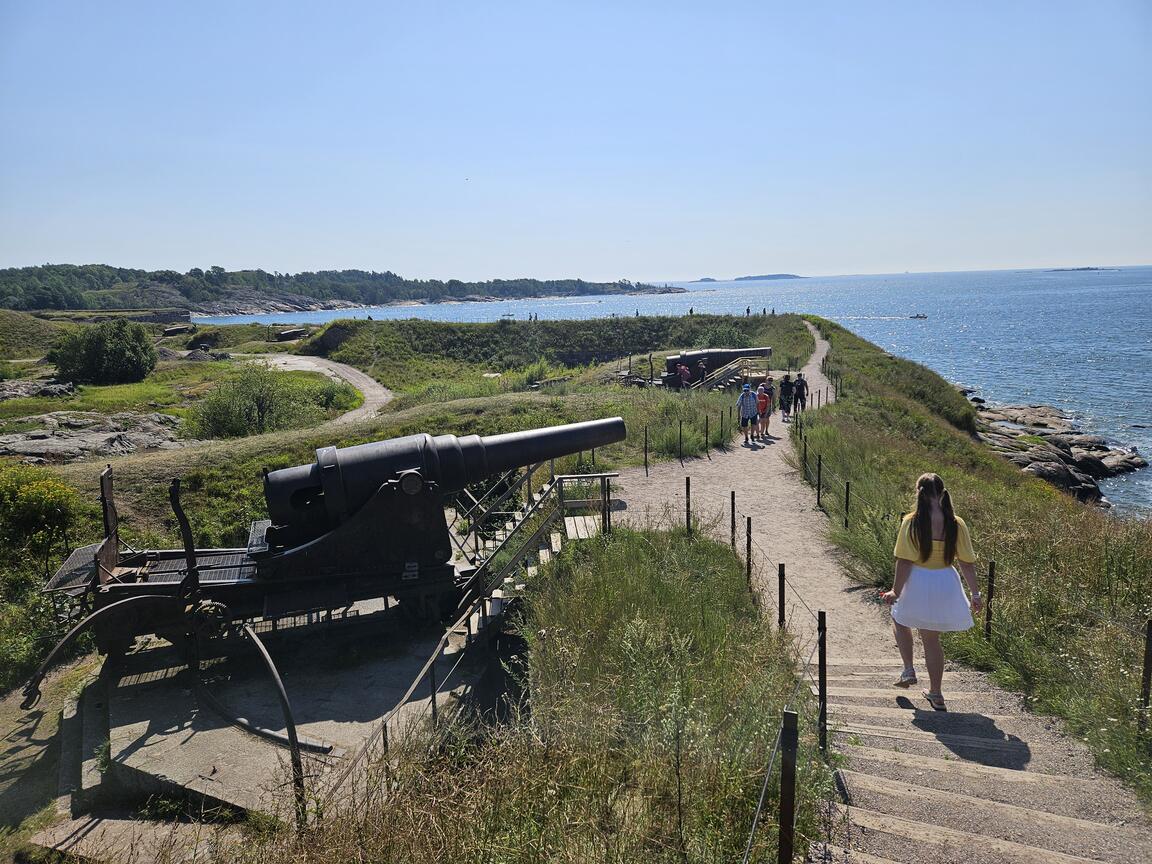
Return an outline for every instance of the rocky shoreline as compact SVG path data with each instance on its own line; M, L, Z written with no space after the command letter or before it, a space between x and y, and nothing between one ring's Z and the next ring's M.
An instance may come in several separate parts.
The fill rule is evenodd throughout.
M362 304L338 299L324 300L296 295L284 295L274 298L255 294L196 304L189 309L193 317L211 317L231 315L254 315L346 309L350 310L378 308L397 306L419 306L482 302L486 303L516 300L541 300L564 299L579 296L632 296L662 294L686 293L687 289L671 286L652 286L651 288L589 295L522 295L505 297L474 294L452 297L411 299L375 304Z
M1028 474L1041 478L1085 502L1111 506L1098 485L1099 480L1143 469L1149 464L1133 447L1112 444L1102 436L1084 433L1077 422L1059 409L1045 405L987 405L969 389L960 389L976 407L978 437L993 450Z

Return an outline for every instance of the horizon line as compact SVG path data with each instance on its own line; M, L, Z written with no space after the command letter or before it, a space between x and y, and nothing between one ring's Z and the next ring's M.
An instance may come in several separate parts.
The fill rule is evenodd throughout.
M261 267L243 267L225 272L249 272L262 271L291 277L303 273L341 272L356 271L380 274L392 273L407 281L428 281L476 283L530 279L543 282L573 280L604 284L627 282L657 286L663 284L696 284L705 278L720 283L738 281L758 281L744 276L723 278L704 276L687 279L683 278L637 279L629 277L619 277L612 279L592 279L579 276L499 276L482 279L466 279L458 277L420 277L406 276L389 269L379 270L356 267L307 269L290 272L265 269ZM878 276L930 275L959 273L1100 270L1119 270L1152 267L1152 262L1135 264L1058 265L1040 265L1021 267L978 268L946 270L884 271L843 273L787 274L793 278L810 279ZM14 265L0 266L0 271L52 266L100 266L149 272L169 270L185 275L193 269L206 270L215 265L191 268L187 271L180 271L173 268L157 268L150 270L145 268L93 262L78 265L67 262L47 262L40 264Z

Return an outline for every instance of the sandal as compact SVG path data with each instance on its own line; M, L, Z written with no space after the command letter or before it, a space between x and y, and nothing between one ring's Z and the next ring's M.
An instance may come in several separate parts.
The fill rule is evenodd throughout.
M894 681L892 686L905 689L917 683L917 678L914 671L910 674L906 671L902 671L898 679Z
M948 711L943 696L939 693L934 693L926 690L922 693L935 711Z

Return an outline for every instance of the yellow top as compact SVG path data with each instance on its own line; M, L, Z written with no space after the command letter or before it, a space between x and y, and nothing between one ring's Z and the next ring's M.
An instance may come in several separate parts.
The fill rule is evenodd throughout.
M909 514L904 517L899 529L893 557L907 560L919 566L929 569L941 569L949 566L944 559L944 540L933 540L931 553L927 560L921 561L921 557L911 535L913 515ZM957 527L957 538L955 554L955 561L975 563L976 559L968 529L963 519L956 517Z

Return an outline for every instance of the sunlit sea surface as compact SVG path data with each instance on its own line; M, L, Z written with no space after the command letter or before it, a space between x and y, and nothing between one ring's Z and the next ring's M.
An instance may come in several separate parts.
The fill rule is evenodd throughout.
M346 317L401 318L412 317L448 321L494 321L506 316L525 319L533 312L543 319L574 319L641 314L682 315L689 311L744 314L746 308L813 313L828 317L890 351L929 366L949 380L976 388L990 403L1046 403L1066 410L1088 430L1137 449L1148 458L1152 445L1152 266L1089 271L995 271L824 277L789 280L700 283L667 283L690 289L686 294L534 299L199 318L202 323L317 323ZM1152 512L1152 469L1101 482L1105 494L1120 510ZM910 319L913 314L927 314L927 320Z

